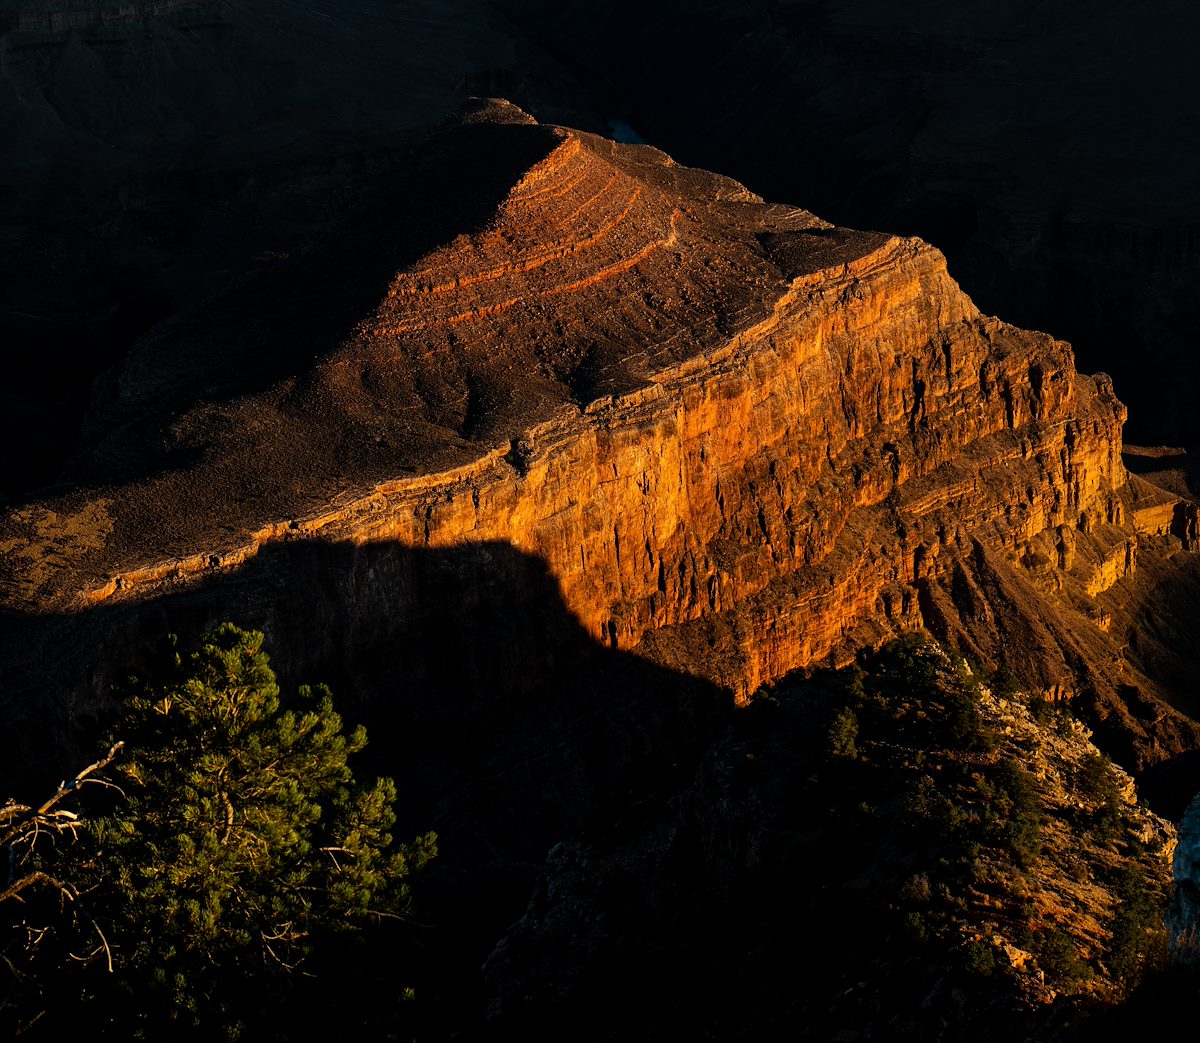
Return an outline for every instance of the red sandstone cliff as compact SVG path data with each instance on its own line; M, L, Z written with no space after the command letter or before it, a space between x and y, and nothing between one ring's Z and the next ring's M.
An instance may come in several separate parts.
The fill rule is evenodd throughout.
M220 347L219 301L148 341L126 366L94 420L93 485L11 511L0 523L3 605L14 617L147 602L243 569L264 547L310 541L356 553L380 544L437 549L503 543L544 562L569 610L595 640L724 685L740 696L795 668L841 658L899 628L927 624L965 648L1004 661L1056 696L1089 691L1144 764L1200 743L1195 723L1163 702L1125 646L1141 602L1129 584L1147 547L1158 564L1196 537L1195 507L1126 474L1120 460L1123 409L1107 378L1076 375L1068 344L981 315L948 275L942 255L923 241L836 229L797 209L766 204L729 180L679 167L657 151L536 125L514 110L495 104L428 147L461 163L507 163L515 172L486 217L390 272L355 325L315 357L298 357L264 386L213 393L199 359L210 343L227 368L254 354L256 330L299 324L311 304L285 289L254 296L263 313L243 318L242 344ZM383 568L355 582L386 590L392 627L425 612ZM1128 688L1154 710L1130 712ZM213 611L237 617L236 599Z

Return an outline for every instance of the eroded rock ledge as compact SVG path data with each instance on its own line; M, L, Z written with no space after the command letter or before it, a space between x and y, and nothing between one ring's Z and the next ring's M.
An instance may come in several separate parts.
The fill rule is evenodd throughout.
M1130 713L1117 692L1145 685L1121 645L1133 603L1104 598L1135 571L1140 545L1177 548L1196 540L1195 506L1127 475L1120 460L1123 410L1107 378L1076 375L1068 344L982 316L949 276L941 253L921 241L833 228L802 210L764 203L730 180L677 166L658 151L537 125L509 105L494 103L427 143L429 162L514 172L489 208L454 197L408 200L404 218L382 220L358 249L370 262L376 302L318 356L291 357L272 380L231 387L228 373L321 304L298 294L287 272L229 302L208 302L137 349L93 417L88 486L10 511L0 524L4 607L14 616L85 614L94 605L139 604L240 569L265 546L311 540L358 550L383 544L436 549L504 543L544 562L568 608L594 640L716 682L742 696L795 668L846 656L896 629L925 623L969 650L1008 661L1054 696L1088 688L1130 737L1141 763L1198 743L1195 724L1158 701L1155 721ZM441 206L484 215L396 270L394 237L420 241L420 211ZM374 584L394 610L383 630L408 628L427 608L410 602L384 566L339 587L348 606ZM311 290L331 263L319 251L297 262L299 284ZM245 615L227 602L213 616ZM241 318L233 348L222 336Z

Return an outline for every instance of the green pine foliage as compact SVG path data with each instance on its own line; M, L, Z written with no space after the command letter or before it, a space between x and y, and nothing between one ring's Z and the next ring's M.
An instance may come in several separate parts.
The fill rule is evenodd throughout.
M836 758L853 759L857 757L856 740L859 728L857 717L850 707L841 707L828 728L826 746L829 756Z
M1098 838L1110 840L1115 836L1122 822L1122 802L1109 758L1100 754L1094 754L1081 761L1075 782L1077 793L1086 801L1096 806L1091 818L1091 825Z
M177 658L173 677L167 684L133 684L114 729L129 750L114 776L125 797L89 825L90 851L81 872L92 877L96 905L107 913L117 980L147 1018L159 1017L180 1028L238 1035L250 1010L287 997L316 945L404 912L409 902L408 877L436 854L436 839L431 833L406 846L393 841L395 785L387 778L366 786L356 783L347 760L367 744L362 727L346 734L326 688L301 688L293 706L284 706L259 633L226 624L204 639L196 653Z
M1119 900L1113 919L1111 940L1107 960L1112 973L1129 989L1135 988L1147 971L1160 972L1167 964L1167 938L1164 926L1164 897L1153 890L1143 876L1133 866L1128 866L1118 876L1113 889Z
M1079 956L1072 937L1060 929L1052 928L1036 933L1034 940L1034 947L1039 965L1052 983L1061 986L1076 982L1091 980L1094 976L1094 969Z

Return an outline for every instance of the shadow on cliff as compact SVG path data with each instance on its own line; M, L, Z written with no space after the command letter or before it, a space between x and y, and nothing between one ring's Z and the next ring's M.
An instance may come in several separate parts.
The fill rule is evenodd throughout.
M477 970L503 930L523 912L537 870L551 845L568 837L635 827L646 806L690 777L701 751L728 718L732 697L718 688L596 643L571 614L542 562L501 543L478 544L450 550L417 550L396 544L338 545L307 542L268 546L240 569L145 602L101 606L72 615L0 619L0 661L6 681L0 709L11 726L0 737L0 796L34 796L93 758L113 681L145 669L167 633L178 633L182 648L222 620L261 630L285 695L301 683L328 683L346 723L366 725L370 742L355 771L394 776L399 790L397 836L436 830L441 854L421 882L419 916L430 926L418 964L443 981L459 981L449 1002L470 1002L460 992L483 988Z
M6 674L5 713L25 726L6 736L3 762L56 778L91 749L113 682L141 670L169 632L178 634L183 648L222 620L265 631L268 651L285 691L303 683L327 682L345 719L368 726L372 767L396 776L413 828L434 828L536 858L560 830L585 825L591 814L616 813L644 787L668 773L732 706L727 692L597 643L569 612L543 562L498 542L444 550L419 550L393 543L361 545L306 543L269 545L241 568L148 601L101 606L70 615L0 618L0 649Z

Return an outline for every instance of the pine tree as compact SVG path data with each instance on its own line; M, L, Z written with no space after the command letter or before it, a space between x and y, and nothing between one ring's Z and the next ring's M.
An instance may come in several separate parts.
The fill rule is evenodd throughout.
M286 996L314 946L322 940L404 912L409 900L407 877L437 853L432 833L406 846L393 843L395 785L387 778L366 787L356 784L347 760L367 743L362 727L346 735L325 687L301 688L294 708L284 706L259 633L226 624L204 639L196 653L176 660L175 678L165 684L134 684L114 730L128 750L114 777L125 795L108 814L90 823L91 850L83 874L93 875L96 906L106 912L117 975L148 1018L161 1011L180 1031L188 1026L236 1036L246 1011Z

